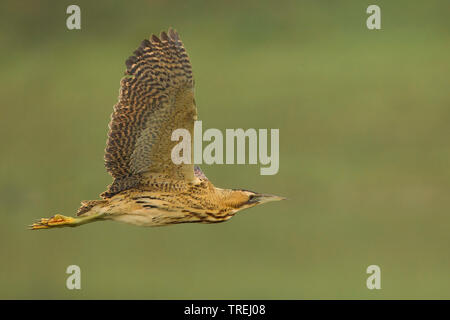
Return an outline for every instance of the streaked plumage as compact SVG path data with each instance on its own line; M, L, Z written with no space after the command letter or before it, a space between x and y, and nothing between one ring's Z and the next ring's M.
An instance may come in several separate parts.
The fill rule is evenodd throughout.
M179 223L196 222L210 223L226 221L238 211L261 203L284 199L276 196L260 194L251 191L223 189L217 188L208 180L200 169L191 164L175 165L171 159L171 150L179 142L171 140L172 131L179 128L188 129L192 137L194 122L197 118L197 111L194 98L194 83L190 61L178 34L170 28L168 33L162 32L159 38L154 35L148 40L144 40L140 46L126 62L127 71L121 81L119 100L114 109L109 127L108 139L105 154L105 166L113 178L113 182L101 196L102 200L84 201L74 218L57 215L49 219L43 219L31 226L32 230L54 227L77 226L85 223L102 220L114 220L144 226L159 226Z

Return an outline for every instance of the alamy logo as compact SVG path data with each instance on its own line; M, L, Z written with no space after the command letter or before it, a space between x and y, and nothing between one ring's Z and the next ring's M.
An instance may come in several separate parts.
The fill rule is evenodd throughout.
M381 289L381 270L379 266L377 265L371 265L367 267L366 273L371 275L367 278L366 285L369 290L377 289Z
M76 289L81 289L81 270L79 266L75 265L71 265L67 267L66 272L66 273L71 275L66 279L66 285L67 289L71 290Z
M79 6L77 5L71 5L67 7L66 12L66 13L71 15L66 19L66 25L69 30L72 30L77 29L77 30L81 29L81 10Z
M375 5L371 5L366 9L366 13L371 14L367 19L366 21L366 25L369 30L380 30L381 28L381 10L379 6Z
M237 164L246 164L246 145L248 140L248 164L257 164L258 162L266 167L260 168L260 175L275 175L279 169L279 129L270 129L270 156L268 152L268 129L261 129L257 130L252 128L246 130L240 129L226 129L225 134L226 141L225 146L226 155L224 159L224 139L221 131L213 128L207 129L203 134L202 125L202 121L195 121L194 126L193 157L191 148L192 142L192 138L190 132L186 129L181 128L177 129L172 132L171 141L181 141L173 147L171 154L171 158L174 164L191 164L193 158L193 164L235 164L235 157ZM203 141L211 142L203 148Z

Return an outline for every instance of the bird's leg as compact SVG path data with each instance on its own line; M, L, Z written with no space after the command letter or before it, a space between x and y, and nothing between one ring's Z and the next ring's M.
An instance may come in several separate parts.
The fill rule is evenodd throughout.
M95 213L85 216L73 217L69 217L58 214L50 218L42 218L37 222L28 227L32 230L46 229L60 227L75 227L84 224L92 222L104 216L106 213Z

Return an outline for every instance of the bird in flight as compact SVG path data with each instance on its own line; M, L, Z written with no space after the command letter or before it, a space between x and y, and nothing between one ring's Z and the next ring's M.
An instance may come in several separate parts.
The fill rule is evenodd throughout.
M43 218L31 225L30 229L35 230L62 227L74 227L92 222L110 220L142 226L162 226L183 223L215 223L227 221L241 210L272 201L284 200L282 197L240 189L223 189L215 187L206 177L198 166L191 164L174 164L171 158L171 150L178 142L171 140L172 131L180 128L187 129L193 137L194 122L197 118L197 111L194 97L194 83L190 60L176 30L170 29L167 33L162 31L159 38L154 35L148 40L144 40L140 46L126 62L127 69L121 83L119 98L111 117L105 156L105 164L107 171L113 176L113 182L101 195L101 200L83 201L75 217L69 217L57 214L50 218Z

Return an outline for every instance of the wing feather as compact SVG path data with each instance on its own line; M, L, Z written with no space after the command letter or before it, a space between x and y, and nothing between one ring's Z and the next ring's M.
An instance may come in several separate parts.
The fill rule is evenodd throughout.
M159 39L155 34L148 40L144 40L140 46L126 62L127 69L124 77L121 81L119 100L115 107L110 121L107 145L105 151L105 165L109 173L113 176L114 180L103 196L108 197L123 190L139 185L143 180L143 176L148 173L158 173L174 179L194 180L194 174L193 165L175 165L171 160L171 150L177 142L171 141L171 133L178 128L184 128L190 131L192 138L194 121L197 115L193 92L194 84L191 63L183 45L176 31L170 28L168 33L162 32Z

